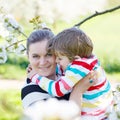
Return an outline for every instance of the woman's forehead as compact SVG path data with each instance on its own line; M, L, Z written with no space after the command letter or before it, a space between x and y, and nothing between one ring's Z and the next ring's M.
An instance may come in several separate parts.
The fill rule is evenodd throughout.
M33 44L32 43L29 47L29 51L31 52L34 51L38 52L36 51L41 52L39 51L43 52L47 52L46 46L47 48L47 42L45 41L43 42L37 42Z
M46 40L42 40L44 41L40 41L30 44L30 47L40 47L38 46L46 48L48 41Z

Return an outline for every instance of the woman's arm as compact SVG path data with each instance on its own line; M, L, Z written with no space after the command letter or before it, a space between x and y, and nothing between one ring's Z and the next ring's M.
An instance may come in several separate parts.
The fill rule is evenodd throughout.
M91 71L88 75L77 83L73 89L70 95L69 101L70 100L75 101L75 102L81 109L82 98L82 94L89 88L97 83L97 72L95 71ZM93 82L91 82L92 79Z

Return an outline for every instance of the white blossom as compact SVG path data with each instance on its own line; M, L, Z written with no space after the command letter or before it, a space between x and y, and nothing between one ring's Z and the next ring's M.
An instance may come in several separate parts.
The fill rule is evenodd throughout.
M22 33L22 28L17 22L14 18L13 16L9 15L4 15L3 19L4 27L11 33L20 33L18 34Z
M6 14L1 14L0 17L0 25L1 31L5 31L4 32L4 35L3 32L1 34L0 32L1 37L3 37L6 41L6 45L5 43L4 47L1 47L0 54L0 63L5 63L7 60L7 55L9 52L13 52L17 54L21 54L24 53L25 47L21 44L19 44L18 37L18 36L22 34L24 37L28 37L23 33L22 28L17 22L12 15Z
M54 99L56 98L52 98L46 101L40 101L34 104L27 109L25 110L25 114L33 120L52 120L56 118L56 119L67 120L77 120L78 117L80 113L79 107L74 103L75 102L62 100L61 101Z
M6 38L5 38L8 43L10 44L11 42L15 37L13 34L8 34L10 35L6 36Z
M119 120L120 118L120 84L118 84L115 88L114 93L113 91L114 99L113 101L114 105L112 112L109 114L108 118L109 116L109 120Z
M108 115L109 120L118 120L117 114L114 110L109 114L109 117Z
M14 45L10 46L8 43L7 51L10 53L14 53L15 51L15 46Z
M46 23L41 23L41 28L47 28L47 27Z
M6 50L4 46L0 46L0 64L3 63L5 63L7 60L7 55Z
M3 27L3 23L0 23L0 36L4 38L5 37L9 35L9 32Z
M8 43L12 45L13 44L17 43L18 41L18 39L16 37L12 36L7 36L6 39Z
M4 21L3 20L3 16L5 15L1 13L0 16L0 22Z
M16 54L20 54L24 53L26 49L24 45L23 44L19 44L15 51Z

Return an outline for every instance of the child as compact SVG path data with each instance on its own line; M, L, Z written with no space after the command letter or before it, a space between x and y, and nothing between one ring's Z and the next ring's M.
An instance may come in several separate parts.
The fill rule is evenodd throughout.
M113 100L111 88L110 84L106 77L105 73L100 64L96 56L92 54L93 46L91 39L87 36L84 32L77 28L70 28L63 31L57 35L52 39L52 48L54 49L56 56L56 61L61 67L64 71L64 76L62 76L56 81L50 80L47 78L40 76L36 73L31 79L31 81L34 82L50 94L56 96L62 96L71 90L77 82L87 75L91 70L95 70L99 73L98 76L98 83L95 85L89 88L83 95L83 99L82 106L81 115L96 116L98 117L98 120L105 120L107 112L109 111L112 106L112 100ZM91 84L92 80L90 80Z

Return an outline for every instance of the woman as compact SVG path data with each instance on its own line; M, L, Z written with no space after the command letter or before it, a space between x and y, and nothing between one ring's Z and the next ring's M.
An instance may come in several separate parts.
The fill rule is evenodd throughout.
M27 53L28 57L32 70L33 70L37 73L42 76L44 76L50 79L54 79L62 75L62 72L59 66L57 66L55 61L56 59L54 54L50 53L47 52L47 44L48 42L54 35L51 31L47 29L42 29L44 30L38 30L31 33L27 40ZM30 82L30 79L27 79L26 82L25 86L23 87L21 91L21 96L24 109L25 108L26 108L37 101L42 100L43 100L53 97L50 95L42 89L37 85L34 85L36 84ZM70 92L65 95L61 97L55 97L58 99L62 99L69 100L69 95L70 97L70 99L73 100L79 105L81 104L78 100L77 102L78 97L81 99L82 93L88 89L91 85L95 84L95 82L91 83L89 83L89 79L93 78L94 77L94 73L91 73L93 74L89 74L86 78L83 78L87 80L81 80L73 90L70 96ZM81 91L81 94L78 96L77 91ZM30 72L28 72L28 74L29 76ZM31 69L29 67L29 69L28 71Z

